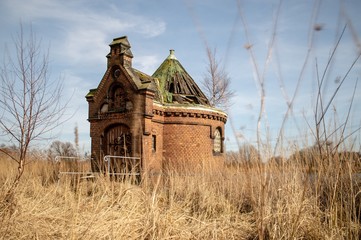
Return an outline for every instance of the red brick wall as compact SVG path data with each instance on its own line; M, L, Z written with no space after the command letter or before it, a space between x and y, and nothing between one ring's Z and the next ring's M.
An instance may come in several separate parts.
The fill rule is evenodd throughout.
M164 143L164 157L165 163L182 163L189 164L187 163L197 164L204 160L211 159L212 155L212 140L209 134L210 130L210 126L199 125L173 124L165 124L164 129L163 141Z
M206 164L210 163L218 165L223 164L224 158L224 153L218 154L213 154L213 139L216 128L220 128L224 139L224 126L227 116L222 112L204 107L184 106L177 105L169 106L162 106L156 103L153 108L154 116L152 120L154 125L158 129L163 125L163 135L159 134L159 138L157 135L157 142L161 142L163 146L162 162L163 166L172 167L179 167L179 165L194 167L202 167ZM155 132L160 130L154 130Z
M127 75L121 67L123 73L115 80L111 73L113 68L109 68L103 78L93 99L88 99L89 103L89 113L91 144L92 149L93 165L98 165L102 168L104 164L103 160L104 154L101 150L101 137L105 130L109 127L116 124L123 124L129 127L132 135L132 154L136 157L142 157L143 163L143 171L150 173L160 172L164 166L169 167L190 166L191 169L195 166L203 167L209 163L223 163L224 157L223 153L215 155L213 152L213 143L214 133L217 128L221 129L222 136L224 139L224 127L227 117L223 112L207 107L187 105L163 105L153 102L154 92L147 90L136 90ZM106 98L108 90L111 84L118 80L126 90L127 94L133 105L133 109L125 113L100 113L100 109ZM156 135L156 151L152 150L152 136Z
M125 70L121 68L122 73L116 80L111 74L113 68L109 68L103 78L98 87L98 89L94 97L89 102L89 114L90 130L92 158L94 159L93 164L93 170L99 170L98 165L102 170L104 167L104 163L103 158L105 154L101 150L101 136L104 135L106 129L114 125L121 124L125 125L129 128L132 135L132 153L134 157L141 157L143 153L142 145L142 139L147 144L147 139L146 135L142 138L144 133L149 126L151 120L144 117L146 112L152 113L152 98L155 96L153 92L145 90L139 93L133 86L125 73ZM105 103L108 90L112 84L117 82L121 83L126 92L127 97L132 103L133 107L131 111L120 113L101 113L100 109L103 103Z
M163 159L164 146L163 143L163 137L164 131L163 124L155 122L150 123L152 124L150 138L151 139L153 135L156 137L156 148L154 152L150 143L148 147L149 148L144 148L148 150L149 154L149 160L147 161L148 165L148 171L151 173L158 172L162 169Z

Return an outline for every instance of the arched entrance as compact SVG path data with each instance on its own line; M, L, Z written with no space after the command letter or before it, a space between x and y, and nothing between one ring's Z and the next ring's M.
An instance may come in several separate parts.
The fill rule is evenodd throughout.
M136 158L132 157L132 135L129 128L126 125L120 124L116 125L113 125L105 130L102 142L102 149L106 158L106 172L111 176L122 179L133 176L139 176L140 172L140 158Z
M132 153L132 137L129 128L125 125L116 125L108 128L105 132L103 140L103 149L102 149L105 154L106 155L119 156L130 157Z

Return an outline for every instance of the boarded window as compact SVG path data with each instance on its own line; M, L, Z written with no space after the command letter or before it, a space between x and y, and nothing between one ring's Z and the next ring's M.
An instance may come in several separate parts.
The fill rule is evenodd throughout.
M125 110L126 104L125 97L125 93L123 88L122 88L119 87L114 90L114 94L113 98L114 104L113 106L115 111L118 111L123 112Z
M108 111L117 112L125 112L126 110L127 98L125 89L119 84L113 85L110 89L108 96L109 105L108 107Z

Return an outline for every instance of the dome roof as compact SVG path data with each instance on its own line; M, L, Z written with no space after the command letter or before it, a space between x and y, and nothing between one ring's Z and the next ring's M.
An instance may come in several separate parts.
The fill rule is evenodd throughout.
M154 73L151 77L158 79L159 83L159 89L161 93L163 102L168 103L191 103L196 104L209 105L209 101L201 90L192 78L186 71L181 64L177 59L174 54L174 50L170 50L170 54L169 55L160 66Z

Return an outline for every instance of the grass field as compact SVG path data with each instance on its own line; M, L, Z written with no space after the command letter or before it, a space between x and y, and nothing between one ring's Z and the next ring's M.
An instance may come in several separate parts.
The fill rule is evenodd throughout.
M10 95L1 100L9 116L15 116L15 120L2 125L2 133L9 136L8 144L16 143L12 153L18 148L23 150L18 164L0 152L0 239L248 239L361 239L361 177L359 103L358 85L361 42L358 32L341 3L337 23L330 20L323 26L319 12L328 9L331 4L320 5L322 1L315 1L310 13L302 12L296 13L306 16L307 22L290 21L294 10L289 12L281 6L283 1L273 6L270 20L261 23L266 25L264 30L257 30L260 26L256 23L249 24L238 0L238 16L230 36L227 49L231 49L231 41L243 45L251 65L234 65L244 81L253 77L258 95L244 102L248 108L259 108L259 113L228 118L236 139L243 137L235 129L243 129L244 117L252 117L256 139L254 143L257 154L246 162L240 158L241 146L237 143L237 153L232 155L233 162L216 167L194 171L183 167L168 169L158 176L143 176L140 184L133 184L129 181L114 181L101 174L93 179L85 180L76 175L59 175L59 166L54 162L48 161L46 156L29 157L28 148L41 135L28 139L28 135L40 126L40 132L52 132L54 126L47 128L51 123L56 124L66 106L59 112L53 103L53 99L63 99L62 92L50 91L39 84L40 92L51 93L50 101L44 101L44 95L40 95L40 101L30 104L25 101L21 107L16 107L28 92L35 93L39 91L13 91L15 85L10 79L2 92ZM297 125L298 119L305 120L306 129L298 128L294 138L288 140L288 121L291 130ZM37 122L28 117L28 110L38 106L41 118ZM246 90L238 94L245 99L252 95ZM287 34L291 34L295 42L288 45ZM43 116L44 106L37 103L44 103L50 114ZM238 26L243 35L242 40L238 41ZM234 112L245 110L241 106L234 106ZM281 121L276 130L270 123ZM16 170L26 163L24 172ZM196 26L200 34L204 32L201 26ZM39 83L31 81L31 89ZM18 174L19 184L13 184ZM257 9L257 16L265 9ZM314 146L309 148L310 138ZM79 138L76 127L75 139ZM343 47L353 45L351 50ZM246 58L238 53L237 58ZM225 61L232 67L231 61ZM310 99L312 107L307 104Z
M99 177L92 181L81 180L75 177L63 176L57 179L56 166L48 161L33 160L27 167L11 203L1 202L0 209L0 239L7 239L360 239L360 186L355 178L355 170L349 161L329 161L312 174L307 167L296 162L292 164L244 164L230 165L213 171L189 172L170 170L161 177L155 177L135 186L126 182L109 181L106 177ZM3 156L0 160L0 199L3 199L6 191L10 186L16 170L16 164Z

